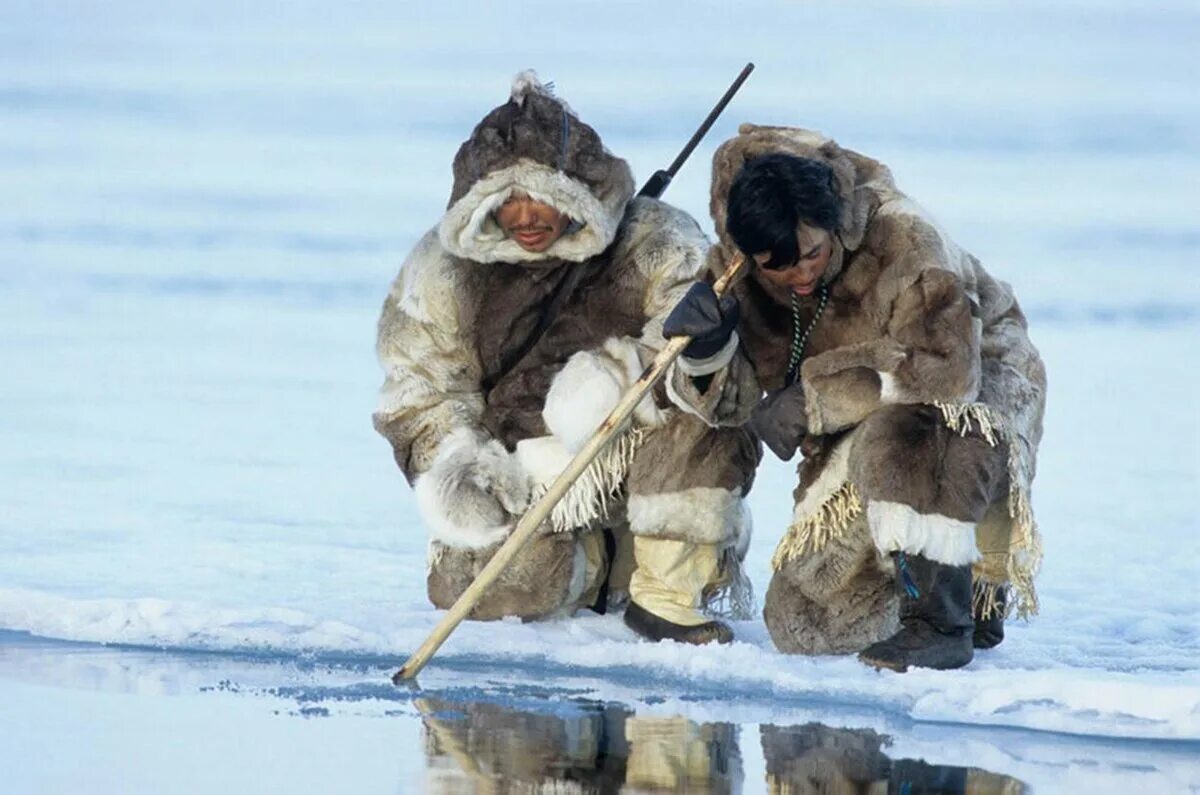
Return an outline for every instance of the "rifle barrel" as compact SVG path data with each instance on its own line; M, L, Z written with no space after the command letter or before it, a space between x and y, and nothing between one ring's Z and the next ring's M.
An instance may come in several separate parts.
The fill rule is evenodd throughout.
M750 61L743 69L695 133L668 168L667 173L673 178L699 143L755 68L754 64Z

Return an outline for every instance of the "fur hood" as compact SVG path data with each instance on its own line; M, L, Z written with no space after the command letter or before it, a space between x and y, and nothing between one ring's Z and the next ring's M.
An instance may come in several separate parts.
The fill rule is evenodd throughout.
M870 217L881 203L883 195L896 191L891 173L885 165L861 154L841 148L836 142L818 132L797 128L764 126L741 124L738 135L722 144L714 155L709 209L721 244L727 255L738 251L726 228L728 195L733 182L747 161L763 155L783 153L824 162L832 168L842 203L842 212L836 236L838 243L822 280L831 283L842 270L845 252L854 252L862 245Z
M453 166L454 182L447 210L437 229L442 246L452 255L479 262L537 263L582 262L602 252L613 242L626 207L635 190L629 164L607 151L594 129L584 123L529 70L516 75L509 100L487 114L457 151ZM491 215L516 189L567 214L574 222L572 229L543 253L528 252L506 237Z

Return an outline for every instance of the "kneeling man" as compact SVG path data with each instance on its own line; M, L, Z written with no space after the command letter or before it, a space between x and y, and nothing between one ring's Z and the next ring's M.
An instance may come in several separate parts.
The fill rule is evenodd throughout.
M384 305L378 331L378 356L386 375L373 424L392 444L395 460L415 491L417 505L431 535L427 593L436 607L448 608L486 564L527 506L555 479L663 345L662 321L702 271L707 241L693 218L659 201L636 197L629 165L606 150L597 134L528 72L518 75L509 100L486 115L455 156L450 204L438 225L421 239L399 272ZM572 488L548 521L474 610L472 618L540 618L629 600L624 621L643 637L701 643L730 641L731 628L706 613L722 601L748 611L748 583L740 568L751 534L745 503L760 449L748 431L713 427L672 406L662 388L639 406L631 423Z

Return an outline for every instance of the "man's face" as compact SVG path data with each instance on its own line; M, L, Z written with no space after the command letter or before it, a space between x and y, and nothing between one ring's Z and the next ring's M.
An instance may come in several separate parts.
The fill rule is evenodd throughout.
M771 259L771 252L754 253L757 275L778 294L810 295L815 291L829 263L832 253L832 236L824 230L801 223L798 233L799 260L789 267L778 269L768 269L762 266Z
M570 221L569 217L547 204L537 201L522 193L514 192L495 212L495 218L507 238L514 240L522 249L535 253L544 252L562 236Z

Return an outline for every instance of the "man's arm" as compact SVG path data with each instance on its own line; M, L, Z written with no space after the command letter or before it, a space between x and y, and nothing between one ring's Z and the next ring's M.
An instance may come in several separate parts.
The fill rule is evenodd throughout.
M401 269L384 304L378 328L377 355L385 375L373 421L377 431L391 442L396 462L416 492L419 510L435 537L459 546L486 546L505 536L514 516L523 510L528 498L527 478L513 457L482 428L483 401L480 364L469 334L474 310L467 288L470 274L464 271L465 264L448 257L432 232L423 237Z
M940 233L930 225L891 243L903 252L885 271L880 284L891 278L895 291L882 338L829 351L806 360L800 369L809 434L828 434L856 424L882 405L901 403L963 402L973 400L978 394L980 379L980 324L960 278L948 268L947 256L963 256L952 244L944 245Z
M668 319L666 333L670 336L689 335L695 339L671 367L666 377L667 392L673 403L712 426L740 426L748 420L762 393L754 368L742 349L736 331L737 305L729 295L718 301L711 287L694 282ZM708 254L708 272L715 275L721 268L723 255L720 247L713 247ZM707 336L723 344L695 345Z

